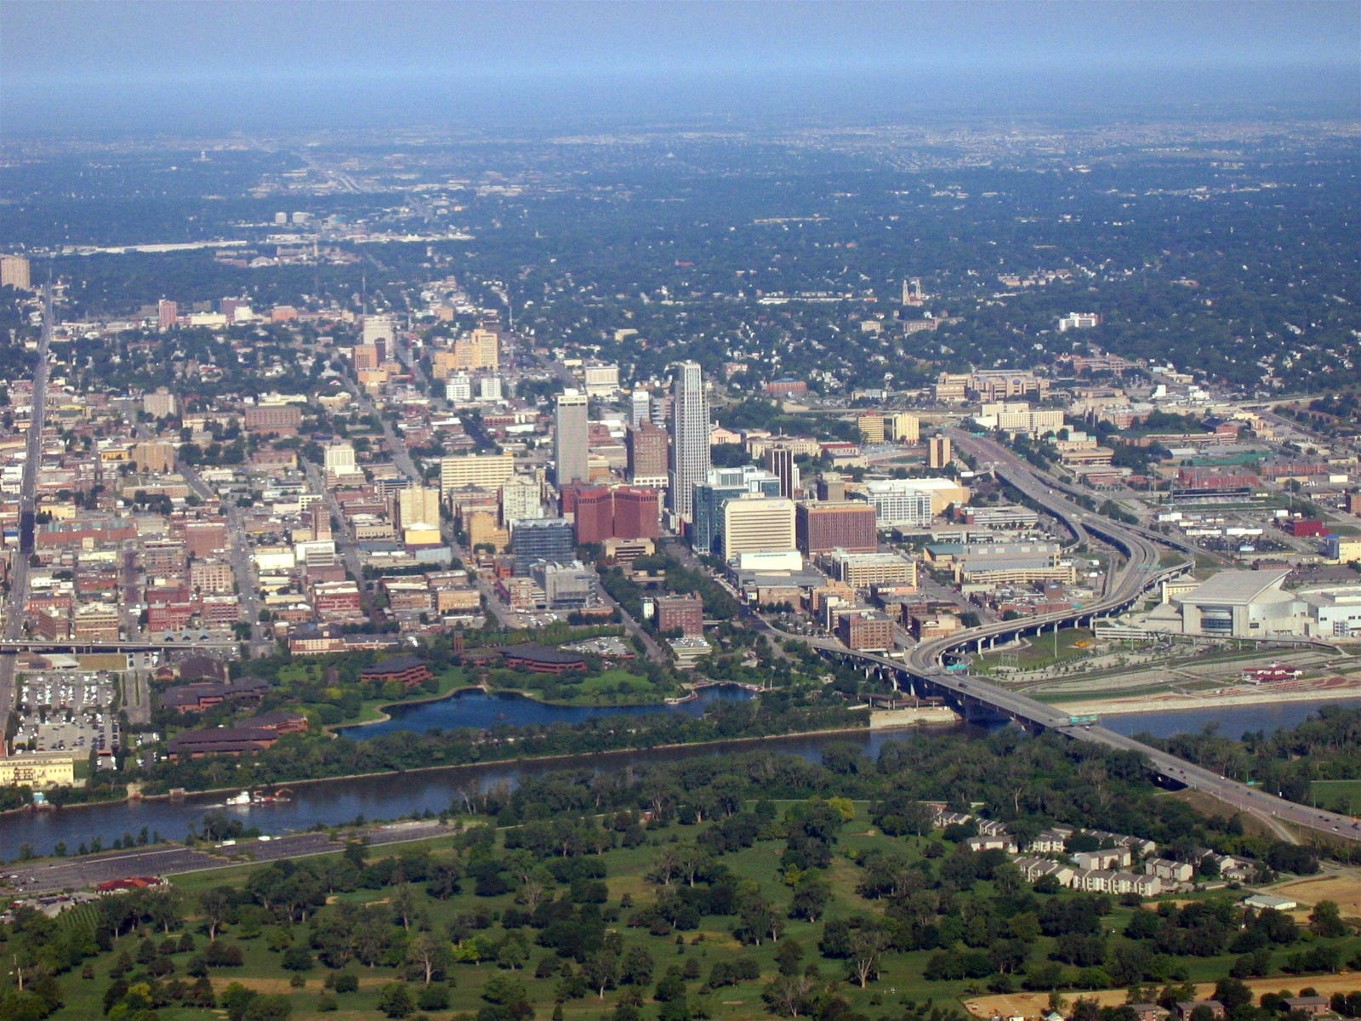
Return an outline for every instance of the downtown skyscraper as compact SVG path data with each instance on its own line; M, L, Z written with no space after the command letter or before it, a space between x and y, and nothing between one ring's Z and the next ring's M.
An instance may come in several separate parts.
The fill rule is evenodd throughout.
M589 444L588 399L586 394L573 390L568 390L557 397L556 406L554 443L555 481L560 488L571 483L589 481Z
M671 463L669 501L672 514L688 523L693 521L693 497L695 486L704 484L711 466L709 439L710 429L709 414L701 367L697 362L682 362L676 366L673 389Z

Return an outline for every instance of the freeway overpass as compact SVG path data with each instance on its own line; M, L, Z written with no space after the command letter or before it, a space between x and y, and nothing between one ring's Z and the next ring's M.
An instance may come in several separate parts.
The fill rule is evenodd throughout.
M7 639L0 639L0 654L23 652L47 652L77 654L190 650L239 652L241 642L233 639L213 638L203 640L187 639L179 641L148 638L113 641L83 641L75 639L51 640L38 638L28 639Z
M991 439L951 430L955 444L1057 518L1076 536L1093 535L1122 552L1123 563L1111 565L1102 597L1084 607L1006 622L997 622L917 645L904 660L848 650L838 642L814 639L807 643L821 650L853 660L891 680L895 686L923 687L948 693L963 705L980 704L1029 728L1053 730L1073 738L1143 755L1160 780L1201 791L1260 819L1284 839L1294 838L1283 822L1329 838L1361 841L1361 823L1347 816L1318 811L1237 782L1098 725L1078 723L1061 710L976 677L966 677L945 669L943 660L949 654L1063 626L1088 624L1125 611L1166 579L1182 574L1190 564L1160 566L1159 542L1177 549L1182 545L1137 526L1120 523L1083 509L1067 497L1068 486L1036 471L1007 448Z

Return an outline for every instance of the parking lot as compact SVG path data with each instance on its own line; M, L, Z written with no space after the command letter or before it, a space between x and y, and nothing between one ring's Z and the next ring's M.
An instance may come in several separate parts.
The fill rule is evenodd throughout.
M116 682L109 674L31 674L22 682L18 707L19 725L14 741L38 751L67 751L82 759L92 751L111 752L118 747L119 737L115 704Z

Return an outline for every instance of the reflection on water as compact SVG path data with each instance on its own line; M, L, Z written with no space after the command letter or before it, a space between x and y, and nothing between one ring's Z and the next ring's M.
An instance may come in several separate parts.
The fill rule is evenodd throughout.
M410 706L397 706L389 710L393 718L380 723L342 728L341 734L361 741L392 732L466 728L489 729L499 726L539 726L560 723L580 723L596 718L664 712L674 712L699 717L717 702L750 700L752 693L738 685L723 685L704 688L696 699L676 705L610 706L572 706L547 704L512 693L489 694L480 690L461 691L447 698Z
M735 752L765 751L792 754L816 762L829 744L850 744L873 759L888 742L930 740L939 730L907 731L897 730L788 737L681 748L620 752L547 762L512 762L444 768L424 772L319 782L294 786L295 798L288 803L232 809L247 824L271 834L346 823L361 815L370 820L443 812L460 799L460 792L516 783L520 777L569 768L618 768ZM14 815L0 818L0 859L12 860L26 843L38 854L49 853L59 841L72 849L98 835L104 845L144 827L169 839L182 839L212 805L223 802L220 794L195 796L180 802L148 801ZM1102 724L1127 735L1145 731L1161 737L1199 730L1208 723L1217 722L1223 735L1236 738L1246 731L1270 731L1296 725L1326 702L1233 707L1219 712L1200 711L1138 714L1104 718ZM438 711L493 712L491 724L540 722L527 717L549 708L525 699L490 697L478 693L406 712L401 729ZM715 699L747 696L741 689L708 689L704 701L668 710L697 712ZM479 726L465 715L462 722L440 722L430 726ZM574 708L572 712L590 714L598 710ZM969 728L963 732L983 735L984 730ZM499 720L501 712L514 719Z

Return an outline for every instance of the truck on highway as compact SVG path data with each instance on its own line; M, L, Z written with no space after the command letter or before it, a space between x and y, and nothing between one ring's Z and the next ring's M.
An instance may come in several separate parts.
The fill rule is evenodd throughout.
M1093 715L1073 715L1068 717L1068 725L1075 726L1089 727L1099 722L1100 718L1099 715L1091 714Z

